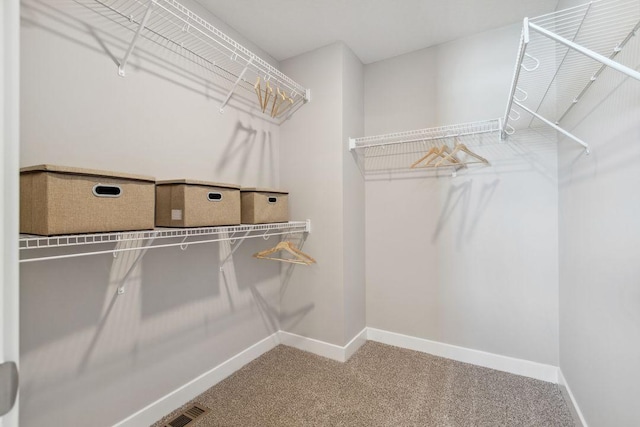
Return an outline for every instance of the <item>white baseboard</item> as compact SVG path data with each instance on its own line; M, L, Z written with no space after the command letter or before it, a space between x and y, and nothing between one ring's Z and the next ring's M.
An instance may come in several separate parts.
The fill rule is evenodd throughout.
M276 347L279 343L278 333L274 333L224 362L156 401L116 424L115 427L131 427L148 426L152 424L213 386L263 354Z
M357 334L350 342L346 344L345 349L345 361L349 360L354 353L363 345L366 343L367 339L368 332L368 328L364 327L362 331Z
M344 363L368 340L431 354L463 362L555 383L561 381L567 392L579 418L585 427L587 426L569 388L557 367L442 343L372 328L365 328L344 346L341 346L283 331L278 331L163 397L116 424L115 427L129 427L148 426L210 388L247 364L280 344L286 345Z
M367 339L390 345L422 352L459 361L532 378L554 383L558 383L558 368L554 366L495 354L424 339L367 327Z
M292 347L334 360L344 362L356 352L358 348L366 342L367 328L364 328L361 332L354 337L346 346L340 346L322 341L283 331L279 331L280 344Z
M588 427L585 419L563 374L561 370L562 369L558 369L558 384L567 403L572 413L574 420L579 420L582 426L583 427Z

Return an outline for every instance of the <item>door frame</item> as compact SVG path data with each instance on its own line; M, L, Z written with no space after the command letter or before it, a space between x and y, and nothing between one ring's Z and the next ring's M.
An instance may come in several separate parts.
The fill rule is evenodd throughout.
M19 251L18 247L19 229L19 85L19 74L20 0L0 0L0 144L0 272L0 362L12 361L18 364L19 360ZM10 412L0 418L0 427L17 427L19 410L17 399Z

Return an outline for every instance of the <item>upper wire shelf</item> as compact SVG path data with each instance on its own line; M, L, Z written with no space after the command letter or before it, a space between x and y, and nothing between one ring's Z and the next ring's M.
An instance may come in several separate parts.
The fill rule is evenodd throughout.
M416 161L432 149L445 145L453 150L457 144L465 144L471 148L480 146L484 143L499 142L499 135L502 129L500 118L482 121L387 134L349 139L349 149L356 152L361 169L366 173L385 172L397 170L410 170ZM470 158L458 165L448 163L443 166L456 170L469 164L482 163ZM419 167L415 170L424 168Z
M119 16L121 22L135 32L130 44L119 65L119 74L124 76L126 67L131 55L142 36L173 51L182 50L199 65L220 76L231 84L230 90L220 108L221 113L236 89L240 87L254 94L254 84L258 78L270 82L272 86L285 92L294 100L296 105L310 101L310 90L302 86L248 49L175 0L95 0L95 4L103 7Z
M20 235L19 244L20 253L24 255L30 254L19 260L21 263L28 262L102 254L145 250L151 248L173 247L180 246L183 250L190 245L224 241L231 241L242 240L251 238L276 236L310 232L311 225L310 220L266 224L189 228L160 228L152 230L53 236ZM53 253L45 249L78 247L105 244L117 244L112 248L107 248L89 252L78 252L61 254Z
M640 73L632 68L636 64L626 64L614 60L637 33L640 28L640 0L598 0L582 5L533 18L524 20L512 83L506 110L503 120L503 139L515 132L516 128L527 127L544 123L583 146L588 154L590 149L587 143L562 127L561 123L608 67L640 81ZM530 119L520 121L525 112Z

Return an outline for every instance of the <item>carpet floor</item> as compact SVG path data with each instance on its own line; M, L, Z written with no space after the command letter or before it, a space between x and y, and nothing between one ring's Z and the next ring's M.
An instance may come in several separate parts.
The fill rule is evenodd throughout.
M571 415L557 385L546 382L369 341L345 363L337 362L282 345L266 353L192 401L210 408L211 412L191 423L187 427L231 426L254 427L283 426L543 426L575 426ZM153 425L159 427L171 420L188 405L184 406Z

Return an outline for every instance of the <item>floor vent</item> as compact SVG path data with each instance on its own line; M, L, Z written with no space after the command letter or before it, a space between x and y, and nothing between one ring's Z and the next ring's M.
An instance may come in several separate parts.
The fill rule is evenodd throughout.
M175 418L166 424L165 427L183 427L189 424L193 421L209 412L209 409L199 404L195 404L184 411Z

